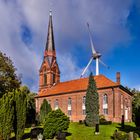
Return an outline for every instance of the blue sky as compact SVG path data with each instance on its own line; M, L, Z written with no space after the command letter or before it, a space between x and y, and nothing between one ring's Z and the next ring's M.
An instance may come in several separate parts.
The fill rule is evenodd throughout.
M52 0L1 0L0 2L0 50L10 56L17 70L17 74L22 74L22 82L30 87L31 91L38 91L38 79L39 70L43 57L43 53L45 46L47 35L49 12L50 8L52 8L55 43L57 54L57 58L61 73L61 81L64 81L79 78L84 68L87 64L91 56L91 51L87 27L85 22L89 22L92 32L92 36L95 47L102 55L101 59L111 68L107 69L100 64L100 73L115 81L115 76L117 71L121 71L121 81L122 85L134 88L140 89L140 58L139 54L140 50L140 1L138 0L100 0L70 0L60 0L58 1ZM95 74L95 62L93 62L84 77L88 76L91 71Z

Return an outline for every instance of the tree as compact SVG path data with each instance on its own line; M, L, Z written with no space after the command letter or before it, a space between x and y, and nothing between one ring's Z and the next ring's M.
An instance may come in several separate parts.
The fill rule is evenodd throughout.
M92 75L92 72L89 77L89 81L87 90L86 95L86 104L85 102L86 110L86 116L85 121L88 126L94 126L99 123L99 95L98 95L95 81Z
M35 102L34 98L36 94L31 92L30 92L29 88L27 86L23 86L21 87L20 88L21 92L24 92L26 95L27 102L26 117L26 125L27 127L31 126L31 124L35 123L36 112L35 107Z
M21 83L21 82L17 76L16 73L16 68L14 66L12 61L11 60L11 59L1 52L0 53L0 97L1 99L2 95L11 91L14 89L19 88L19 87Z
M45 119L48 113L52 110L50 104L49 105L46 99L44 99L40 109L40 121L43 125L45 121Z
M43 133L45 138L48 139L54 138L55 135L59 132L60 132L64 131L68 129L69 125L70 122L69 117L68 117L59 109L55 111L52 111L47 115L44 127L44 131Z
M24 135L24 130L25 126L27 113L26 114L27 107L28 109L30 105L27 106L27 104L29 101L28 97L30 92L28 88L25 86L11 92L7 93L0 98L0 138L1 136L4 140L8 140L10 137L12 128L13 128L15 133L16 139L17 140L18 140L22 139L23 133ZM28 98L28 102L27 100Z
M14 115L14 108L13 104L14 102L13 93L8 93L4 95L0 100L0 137L1 137L5 140L9 140L10 138L12 128L14 116L13 113Z
M137 127L140 127L140 118L139 120L140 116L140 91L135 89L130 89L130 90L133 94L132 108L132 112L133 110L132 114L132 118L135 123Z
M16 90L14 96L15 94L14 99L14 117L13 126L16 138L16 140L21 140L24 133L24 131L26 120L26 111L27 105L26 92L23 90L24 91L20 90Z

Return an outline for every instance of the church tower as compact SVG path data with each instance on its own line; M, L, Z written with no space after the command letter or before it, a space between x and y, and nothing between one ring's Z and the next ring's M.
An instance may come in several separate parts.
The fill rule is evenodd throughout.
M60 73L56 58L56 53L54 39L53 31L52 16L51 12L50 11L49 19L48 32L46 46L45 48L43 61L39 72L39 89L44 88L51 88L51 87L59 82L60 82Z

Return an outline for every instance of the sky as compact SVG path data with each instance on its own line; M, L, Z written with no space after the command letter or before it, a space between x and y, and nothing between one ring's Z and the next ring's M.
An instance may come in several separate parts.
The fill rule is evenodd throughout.
M28 86L32 91L36 92L38 91L39 71L43 58L43 54L47 38L49 14L49 10L52 10L55 45L56 49L57 59L61 73L61 81L65 81L79 78L82 72L92 55L91 51L89 38L86 23L89 22L92 35L93 42L97 51L102 54L101 60L108 65L110 69L105 68L104 66L100 65L100 73L106 76L116 82L116 72L121 72L121 85L133 88L140 89L140 17L140 1L138 0L92 0L26 0L0 0L0 50L12 59L14 65L17 69L17 74L22 76L22 84ZM95 76L95 60L90 66L84 77L87 77L92 71Z

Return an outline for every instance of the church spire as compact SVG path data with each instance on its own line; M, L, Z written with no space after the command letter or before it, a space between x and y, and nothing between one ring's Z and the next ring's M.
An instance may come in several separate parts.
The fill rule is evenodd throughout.
M48 32L46 46L45 45L44 57L40 70L40 75L39 73L40 78L38 79L40 79L39 86L40 84L39 89L45 88L43 87L49 88L60 82L60 74L59 67L57 62L56 53L54 42L53 28L52 19L52 15L50 10L49 19Z
M54 40L53 30L52 17L52 12L50 9L49 20L48 30L47 41L45 51L50 52L55 51L55 47Z

